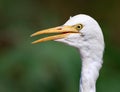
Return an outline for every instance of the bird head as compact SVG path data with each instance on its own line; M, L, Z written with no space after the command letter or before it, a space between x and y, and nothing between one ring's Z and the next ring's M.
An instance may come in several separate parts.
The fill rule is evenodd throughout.
M98 48L102 50L103 52L104 46L104 41L102 32L100 27L96 21L97 20L95 20L91 17L87 15L81 14L71 17L70 18L64 25L56 27L43 30L37 32L32 34L31 36L35 36L43 34L49 34L56 33L52 36L50 36L43 38L42 38L31 43L33 44L47 41L52 40L61 42L66 43L71 46L73 46L77 48L84 48L85 46L85 49L94 48L92 49Z

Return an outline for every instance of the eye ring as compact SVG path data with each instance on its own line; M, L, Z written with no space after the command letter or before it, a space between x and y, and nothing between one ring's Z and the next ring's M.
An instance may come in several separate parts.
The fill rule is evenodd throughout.
M82 24L78 24L77 26L76 24L76 29L79 30L83 28L83 25Z

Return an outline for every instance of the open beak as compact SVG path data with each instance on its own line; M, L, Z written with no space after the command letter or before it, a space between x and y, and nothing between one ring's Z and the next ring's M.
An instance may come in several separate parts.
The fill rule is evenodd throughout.
M57 33L57 35L50 36L43 38L40 39L33 42L31 43L34 44L46 41L59 39L64 38L70 34L73 33L78 33L78 30L76 29L72 26L59 26L61 27L56 27L44 30L39 31L32 34L31 37L43 34L46 34Z

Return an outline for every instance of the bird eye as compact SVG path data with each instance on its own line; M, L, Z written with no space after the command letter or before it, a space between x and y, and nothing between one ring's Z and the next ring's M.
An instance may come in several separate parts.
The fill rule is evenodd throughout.
M77 28L81 28L80 24L79 26L78 24Z
M77 30L79 30L83 28L83 25L81 24L79 24L75 26Z

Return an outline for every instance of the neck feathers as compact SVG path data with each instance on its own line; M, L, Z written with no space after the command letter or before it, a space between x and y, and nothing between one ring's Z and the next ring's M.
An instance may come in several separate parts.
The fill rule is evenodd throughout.
M86 58L88 59L82 58L82 67L81 71L82 69L81 73L80 86L80 92L96 92L96 81L99 75L99 70L100 70L102 66L102 62L103 62L101 58L96 58L96 60L93 56L92 58Z

